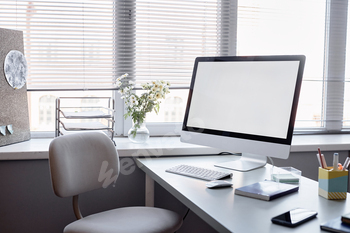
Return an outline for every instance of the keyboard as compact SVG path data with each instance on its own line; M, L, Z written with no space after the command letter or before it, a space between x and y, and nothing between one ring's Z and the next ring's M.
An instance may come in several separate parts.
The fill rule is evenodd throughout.
M209 169L187 165L179 165L168 169L166 169L166 172L174 173L175 174L187 176L191 177L210 181L215 180L216 180L228 177L232 177L233 173L221 172Z

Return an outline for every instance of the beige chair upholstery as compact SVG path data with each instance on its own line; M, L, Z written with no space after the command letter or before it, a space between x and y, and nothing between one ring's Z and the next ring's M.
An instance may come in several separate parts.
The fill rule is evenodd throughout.
M107 186L117 179L119 172L119 160L117 151L113 143L105 134L98 132L82 132L55 138L51 143L49 149L49 160L52 183L55 194L60 197L73 197L73 204L74 212L78 220L65 227L64 233L112 233L116 232L129 233L133 232L137 233L142 232L174 232L182 226L182 218L177 214L171 211L163 209L151 207L132 207L120 208L99 213L84 217L80 213L78 202L78 195L82 193ZM103 176L110 171L114 171L107 176Z

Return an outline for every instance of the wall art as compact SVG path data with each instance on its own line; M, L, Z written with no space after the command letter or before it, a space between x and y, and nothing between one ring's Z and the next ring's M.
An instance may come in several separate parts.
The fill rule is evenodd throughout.
M6 55L4 63L4 70L5 76L9 85L16 89L20 89L21 88L26 84L27 72L27 64L24 54L17 50L12 50Z
M0 28L0 127L0 146L3 146L28 140L30 139L30 133L29 118L26 81L27 71L28 68L24 56L23 32L21 31Z

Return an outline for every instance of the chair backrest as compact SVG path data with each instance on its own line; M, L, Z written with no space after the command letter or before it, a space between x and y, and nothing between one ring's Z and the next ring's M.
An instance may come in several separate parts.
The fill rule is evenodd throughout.
M108 136L101 132L83 132L57 137L51 143L49 149L49 161L52 183L55 194L60 197L66 197L78 195L82 193L107 186L115 181L119 174L120 168L118 154L114 144Z

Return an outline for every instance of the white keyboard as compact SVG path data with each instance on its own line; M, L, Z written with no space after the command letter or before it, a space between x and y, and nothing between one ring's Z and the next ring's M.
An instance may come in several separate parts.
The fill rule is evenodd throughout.
M175 174L187 176L191 177L210 181L215 180L216 180L228 177L232 177L232 173L222 172L217 171L209 169L202 168L188 165L179 165L168 169L166 169L166 172L174 173Z

